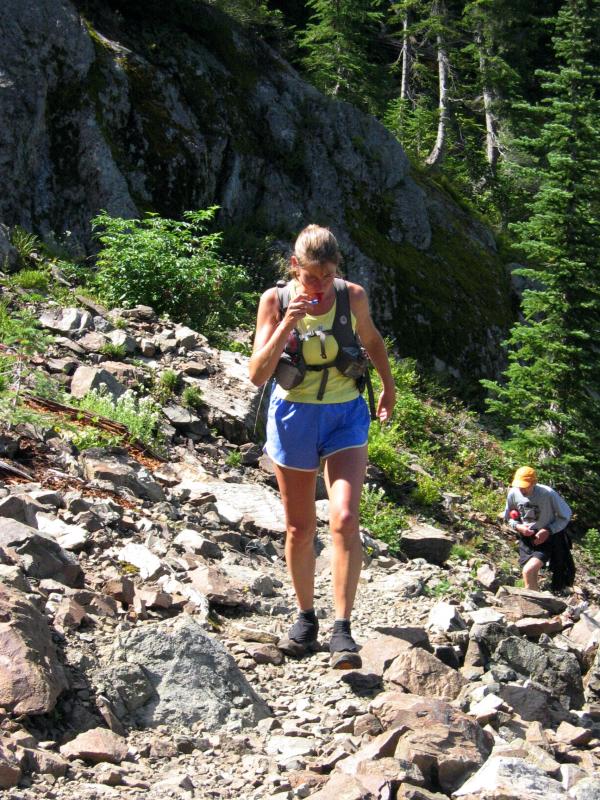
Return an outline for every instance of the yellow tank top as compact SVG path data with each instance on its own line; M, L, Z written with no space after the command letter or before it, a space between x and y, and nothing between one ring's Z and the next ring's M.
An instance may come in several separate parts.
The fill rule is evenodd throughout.
M328 368L328 379L323 399L319 401L317 397L323 372L319 370L307 370L303 381L296 388L286 391L277 384L275 390L279 396L292 402L319 403L340 403L355 399L359 394L355 380L342 375L336 367L332 366ZM312 336L302 341L302 352L307 365L317 365L334 361L338 351L338 345L333 335L329 334L325 336L325 360L321 354L321 342L319 336ZM337 299L331 309L323 315L313 316L309 314L299 321L297 328L300 334L304 336L320 329L324 331L331 330L334 321ZM293 282L290 288L290 299L296 296L298 289L297 282ZM351 323L354 331L356 326L356 319L351 313Z

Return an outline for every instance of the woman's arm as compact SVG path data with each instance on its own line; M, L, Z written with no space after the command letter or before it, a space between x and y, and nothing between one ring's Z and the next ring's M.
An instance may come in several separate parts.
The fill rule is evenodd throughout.
M261 386L273 375L290 334L298 321L304 317L310 308L307 295L299 294L290 302L283 319L280 319L280 307L276 288L272 288L263 293L260 300L257 316L257 322L252 355L249 364L249 378L257 386Z
M392 415L396 397L395 386L384 341L374 324L371 317L367 295L363 288L356 284L348 283L348 287L351 310L356 319L356 331L382 381L383 388L379 398L377 409L377 417L383 422L390 419Z

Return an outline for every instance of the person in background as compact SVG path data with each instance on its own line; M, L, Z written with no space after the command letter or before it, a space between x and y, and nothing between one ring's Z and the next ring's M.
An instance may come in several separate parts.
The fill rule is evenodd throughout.
M268 289L260 298L253 351L248 369L251 381L260 387L276 372L284 351L300 350L307 370L299 385L285 389L277 382L270 396L265 450L273 462L286 517L285 558L299 607L298 618L280 647L288 654L298 657L318 649L318 621L314 608L314 593L316 513L315 490L320 461L324 461L324 474L329 500L329 521L332 538L332 583L336 618L329 646L332 667L341 669L361 666L358 647L351 634L350 620L363 559L359 530L359 505L367 461L367 441L371 415L354 379L343 374L336 366L327 366L327 376L323 376L323 365L332 365L340 349L332 330L342 291L347 291L351 321L344 316L342 323L351 324L380 376L383 388L379 398L376 415L382 423L391 418L395 401L395 387L385 345L371 318L367 296L363 288L356 283L336 284L341 257L336 239L328 229L311 224L298 235L291 260L288 306L283 311L277 288Z
M571 543L566 529L571 517L571 511L568 505L558 492L546 485L538 483L536 470L528 466L523 466L516 470L508 493L504 516L505 522L519 535L519 562L523 569L524 588L539 591L539 575L542 567L548 563L553 574L552 586L553 590L559 590L573 583L575 568L570 551Z

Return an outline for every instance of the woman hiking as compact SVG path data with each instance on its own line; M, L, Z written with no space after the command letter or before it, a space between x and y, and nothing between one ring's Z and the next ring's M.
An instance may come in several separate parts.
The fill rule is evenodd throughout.
M249 367L250 380L260 387L275 373L277 381L270 397L265 450L273 462L286 518L285 558L299 607L298 617L280 646L288 654L298 657L318 649L318 622L314 608L315 538L316 526L315 488L320 462L324 461L324 476L329 498L329 521L333 545L332 568L333 596L336 617L329 645L332 667L340 669L360 667L359 649L351 634L350 620L362 563L362 548L359 533L359 505L367 461L367 443L370 420L368 407L359 390L361 372L367 365L353 336L355 332L381 378L383 388L377 403L376 417L383 423L391 418L395 401L395 387L384 342L371 319L367 295L360 285L340 280L337 273L342 259L336 239L328 229L311 224L298 235L290 265L292 279L283 290L271 287L260 298L253 352ZM355 345L346 346L350 336Z

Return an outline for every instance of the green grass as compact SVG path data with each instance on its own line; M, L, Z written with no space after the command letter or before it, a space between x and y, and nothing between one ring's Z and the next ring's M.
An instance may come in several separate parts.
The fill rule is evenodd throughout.
M384 490L365 485L361 498L360 511L361 524L368 529L372 536L385 542L389 546L391 553L398 553L401 549L401 532L408 527L407 518L400 508L387 499Z
M122 344L115 344L111 342L105 342L100 349L100 353L112 359L118 360L123 360L126 356L126 347Z
M201 390L194 386L188 386L184 388L181 397L181 404L186 408L197 411L202 407L203 403L202 394Z
M226 465L230 467L236 468L241 465L242 457L239 451L235 450L235 451L230 452L227 456L225 460Z

